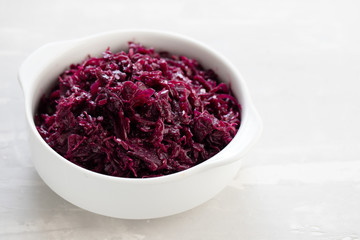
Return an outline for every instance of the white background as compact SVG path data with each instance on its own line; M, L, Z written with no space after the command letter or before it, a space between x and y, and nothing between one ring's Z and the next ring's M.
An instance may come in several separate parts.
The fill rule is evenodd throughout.
M289 240L299 239L314 240L360 240L360 9L360 1L278 1L199 1L195 0L173 1L139 1L77 1L73 0L49 1L12 1L0 0L0 239L124 239L128 240L169 239L233 239L256 240L272 239ZM209 45L227 57L237 66L244 76L264 123L264 130L261 140L244 161L244 165L235 180L213 199L199 207L179 215L155 220L132 221L109 218L89 213L70 204L53 193L42 181L34 170L29 154L22 95L16 76L21 62L33 51L45 43L82 37L100 32L128 28L147 28L171 31L189 36Z

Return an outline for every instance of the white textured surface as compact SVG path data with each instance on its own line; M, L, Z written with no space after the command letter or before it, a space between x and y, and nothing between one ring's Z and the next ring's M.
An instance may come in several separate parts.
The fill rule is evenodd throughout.
M4 1L0 2L0 169L0 239L199 239L248 239L360 240L360 233L360 83L360 2L356 1L203 1L68 1ZM18 67L29 53L48 42L76 38L104 31L123 28L150 28L173 31L191 36L217 49L237 65L246 79L256 105L264 121L264 131L262 139L244 161L244 166L234 181L214 199L191 211L171 217L147 221L128 221L103 217L81 210L58 197L39 178L30 162L23 108L23 98L16 77Z

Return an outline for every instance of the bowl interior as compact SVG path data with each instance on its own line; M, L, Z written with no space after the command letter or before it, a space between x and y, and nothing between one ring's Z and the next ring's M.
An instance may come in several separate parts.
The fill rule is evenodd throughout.
M58 76L72 64L80 63L89 56L98 56L109 47L112 52L116 52L122 50L127 50L129 41L140 43L147 47L153 47L157 51L166 51L170 53L196 59L204 68L209 68L215 71L221 80L230 85L232 90L242 107L242 123L247 116L248 97L244 85L239 74L233 65L220 55L200 42L184 37L162 32L126 31L124 32L116 32L99 35L83 39L48 45L47 48L61 48L60 54L48 56L45 61L33 65L38 68L38 75L34 78L30 88L28 90L27 107L32 118L33 119L36 109L41 97L55 84ZM223 150L228 149L226 152L232 151L236 151L236 143L239 138L239 133L242 128L241 124L239 131L229 145L219 153L212 158L196 166L184 171L191 172L197 167L213 160L226 157L227 155ZM30 126L36 135L41 138L37 131L33 120L31 120ZM45 50L43 54L48 54Z

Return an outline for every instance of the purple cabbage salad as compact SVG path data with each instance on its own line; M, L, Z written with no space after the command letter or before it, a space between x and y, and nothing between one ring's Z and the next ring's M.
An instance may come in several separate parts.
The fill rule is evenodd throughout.
M221 82L214 71L203 68L195 59L174 55L167 52L157 52L152 48L147 48L137 43L129 42L127 52L123 51L112 53L109 48L99 57L89 57L81 63L72 65L58 77L55 88L41 98L35 117L35 123L38 131L47 144L63 157L77 165L95 172L112 176L132 178L143 178L167 175L190 168L208 159L218 153L232 140L240 126L241 118L241 107L227 85Z

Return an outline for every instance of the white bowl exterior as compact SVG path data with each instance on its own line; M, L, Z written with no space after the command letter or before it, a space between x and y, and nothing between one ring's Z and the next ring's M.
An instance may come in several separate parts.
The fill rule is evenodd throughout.
M30 133L31 137L32 157L35 167L41 177L48 186L61 197L75 205L92 212L107 216L128 219L147 219L167 216L179 213L195 207L210 199L223 189L226 185L235 175L239 168L240 161L225 166L212 169L188 176L186 174L175 181L155 182L142 184L138 182L130 181L113 181L112 177L104 178L97 178L87 171L80 171L76 168L69 167L69 164L63 161L55 160L53 154L39 144L38 138L34 138L34 134Z
M30 131L29 131L33 162L39 174L52 190L68 201L84 209L100 214L119 218L142 219L161 217L179 213L195 207L211 198L224 188L235 175L241 164L240 158L255 141L261 131L261 122L252 104L245 85L236 69L225 59L200 43L190 39L167 33L146 31L119 31L117 32L107 33L84 39L48 45L38 50L25 61L19 73L19 77L25 94L25 107ZM82 61L89 54L97 56L109 46L114 51L126 49L128 40L140 42L146 46L152 46L158 51L167 50L175 54L180 54L197 59L207 68L212 68L226 82L231 83L232 90L242 105L242 123L239 133L227 147L214 157L199 165L182 172L167 176L149 179L129 179L106 176L92 172L76 166L59 155L48 146L38 133L33 122L33 117L36 105L39 98L60 73L64 71L70 64Z

